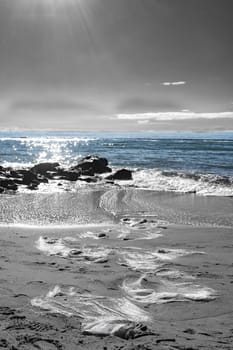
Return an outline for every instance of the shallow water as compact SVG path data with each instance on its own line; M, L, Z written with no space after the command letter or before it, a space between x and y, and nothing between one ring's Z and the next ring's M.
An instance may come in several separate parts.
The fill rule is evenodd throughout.
M148 238L155 236L159 233L159 223L186 224L197 226L233 227L233 218L232 214L233 206L232 198L224 197L202 197L191 194L182 194L164 193L134 189L116 189L102 188L101 190L91 189L81 189L74 193L67 192L59 193L32 193L28 194L24 193L13 195L4 195L0 196L0 225L9 225L54 226L72 226L84 224L122 223L119 233L123 237L133 235L134 239L141 237L139 231L143 229L143 224L134 226L122 220L132 217L139 221L142 215L149 221L151 216L155 219L156 223L151 223L147 230L146 234Z

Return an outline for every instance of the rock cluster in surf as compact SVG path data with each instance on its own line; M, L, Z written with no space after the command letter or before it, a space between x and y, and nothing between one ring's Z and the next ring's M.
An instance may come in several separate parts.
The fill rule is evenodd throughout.
M108 173L112 173L112 169L108 165L108 159L96 156L86 156L78 162L78 164L69 168L64 168L58 162L53 163L49 162L37 164L28 169L14 169L10 167L6 167L0 166L0 193L3 193L7 191L17 191L18 187L22 185L31 190L36 190L41 183L47 183L51 180L84 181L89 183L92 182L97 182L102 179L98 175ZM123 180L132 180L132 174L131 170L125 169L121 169L106 177L106 181Z

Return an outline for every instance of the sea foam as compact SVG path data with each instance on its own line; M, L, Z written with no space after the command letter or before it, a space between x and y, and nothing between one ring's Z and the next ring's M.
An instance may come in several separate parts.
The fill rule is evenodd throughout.
M136 170L133 174L133 179L129 184L138 188L159 191L171 192L186 193L196 193L197 195L208 196L233 196L233 178L224 176L209 174L199 174L185 173L173 171L164 171L157 169L144 169L142 170ZM126 185L126 182L123 183Z
M162 267L164 263L168 262L183 256L197 254L205 254L204 252L198 251L189 251L181 249L170 249L158 248L156 251L139 249L135 250L134 248L130 248L124 249L118 252L118 262L121 264L126 265L130 268L137 271L156 271L157 269Z
M43 252L48 255L53 255L60 256L64 258L70 258L75 259L79 261L89 262L91 261L96 262L100 262L104 259L107 259L111 252L111 248L103 247L105 246L87 245L82 245L76 240L70 239L70 237L64 239L60 238L55 238L43 237L41 236L36 242L37 249Z
M152 319L149 313L137 306L125 297L119 298L114 298L89 294L80 294L72 288L63 291L58 285L44 296L32 299L31 304L44 310L59 313L68 316L74 315L80 317L82 320L82 328L84 333L100 335L106 335L113 334L126 339L140 336L147 333L147 325L142 326L142 322L146 324L151 323Z
M154 283L149 284L154 287L147 288L142 285L143 281L149 277L144 273L140 278L136 280L128 279L124 280L122 288L126 295L133 301L138 303L151 304L158 304L170 302L191 300L196 301L207 301L212 300L216 298L216 293L213 289L194 284L190 282L182 282L170 281L166 279L156 278L155 279Z

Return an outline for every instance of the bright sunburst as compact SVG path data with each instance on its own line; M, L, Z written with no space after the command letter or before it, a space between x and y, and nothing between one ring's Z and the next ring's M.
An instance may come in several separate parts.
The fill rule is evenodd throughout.
M68 9L76 8L77 9L83 7L83 0L18 0L17 5L17 10L18 12L22 12L27 15L38 16L48 16L55 17L61 15L62 15L67 12Z

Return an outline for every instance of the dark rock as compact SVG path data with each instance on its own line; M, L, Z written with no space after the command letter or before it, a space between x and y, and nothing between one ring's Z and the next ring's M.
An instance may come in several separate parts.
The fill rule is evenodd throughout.
M88 183L96 183L98 180L98 178L94 177L82 177L78 180L84 181Z
M17 185L12 179L6 178L0 178L0 187L2 187L9 190L15 190L13 191L17 190L18 186Z
M37 175L46 176L47 179L52 179L56 178L57 174L57 172L55 171L49 171L44 174L39 174Z
M97 263L102 264L103 263L107 263L108 261L108 259L104 258L97 258L99 259L95 259L94 262Z
M71 181L76 181L78 180L80 176L80 172L76 171L68 171L61 169L59 169L58 172L59 179Z
M158 249L158 253L162 254L166 254L168 252L164 249Z
M186 329L182 332L189 334L194 334L197 332L195 330L191 328L188 328Z
M57 172L57 168L59 167L59 163L55 162L56 163L45 162L47 163L43 163L37 164L30 169L30 171L36 174L47 175L48 172Z
M29 171L23 171L22 173L21 171L22 177L22 184L27 185L31 184L33 181L37 180L37 177L33 172Z
M94 168L88 168L90 169L82 170L80 169L82 175L85 176L94 176L95 174L94 170L92 169Z
M132 171L131 171L127 169L122 169L117 171L113 174L108 176L106 179L111 180L131 180L132 178Z
M48 179L44 176L42 175L38 175L37 180L38 181L41 183L48 183Z
M99 233L98 236L99 238L103 238L107 236L106 235L105 233Z
M14 178L14 182L18 185L24 184L23 183L23 182L22 178Z
M77 249L72 249L69 253L69 255L70 257L75 256L82 254L82 251Z
M2 187L0 187L0 193L3 193L4 192L4 188Z
M129 323L127 326L127 324L123 326L118 329L113 333L114 335L123 339L129 340L130 339L135 339L146 335L150 335L154 334L146 327L148 326L139 323L137 324Z
M111 172L111 170L108 166L108 161L106 158L102 158L95 156L87 156L80 161L77 166L74 167L73 170L79 170L81 171L83 175L93 176L95 174L99 174L104 173Z
M20 171L12 170L10 172L10 176L14 178L21 178L21 176L22 176Z
M36 183L32 183L28 185L27 188L31 190L37 190L38 188L38 184Z
M38 175L34 173L29 170L24 169L20 169L22 170L19 170L11 172L14 177L14 182L17 184L26 185L30 187L32 184L32 187L39 184L39 183L43 182L47 183L48 181L49 180L42 175Z

